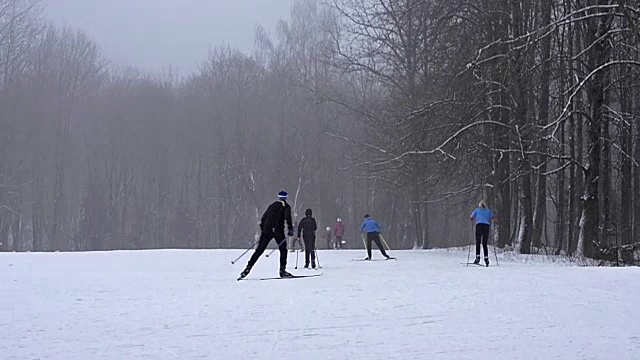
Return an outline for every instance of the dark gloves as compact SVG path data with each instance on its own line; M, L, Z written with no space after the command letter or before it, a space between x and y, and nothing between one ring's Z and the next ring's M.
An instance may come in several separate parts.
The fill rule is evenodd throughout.
M287 235L288 236L290 237L293 236L293 232L292 229L289 229Z

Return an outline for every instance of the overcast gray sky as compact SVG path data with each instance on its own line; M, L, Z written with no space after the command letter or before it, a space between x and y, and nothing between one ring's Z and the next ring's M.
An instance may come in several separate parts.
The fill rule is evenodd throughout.
M186 75L205 59L208 49L223 42L249 52L253 48L255 25L260 24L272 32L278 19L288 18L293 0L42 0L45 6L45 17L59 24L67 24L83 30L99 43L105 54L116 64L131 65L151 70L160 70L170 65L176 67L181 75Z

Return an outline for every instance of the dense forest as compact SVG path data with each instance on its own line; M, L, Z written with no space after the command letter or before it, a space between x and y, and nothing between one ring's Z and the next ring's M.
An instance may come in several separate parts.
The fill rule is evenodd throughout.
M333 226L337 217L344 218L351 247L362 246L357 230L365 212L381 222L386 239L394 249L466 246L473 235L468 215L482 198L497 213L493 236L496 246L523 253L547 253L632 263L640 248L640 6L636 0L360 0L298 1L273 35L257 26L254 50L249 54L227 46L214 46L195 72L180 78L168 70L161 74L112 65L95 41L80 30L49 24L38 0L0 0L0 251L66 251L157 248L236 248L253 244L260 216L279 191L285 189L298 221L306 208L313 208L321 228Z

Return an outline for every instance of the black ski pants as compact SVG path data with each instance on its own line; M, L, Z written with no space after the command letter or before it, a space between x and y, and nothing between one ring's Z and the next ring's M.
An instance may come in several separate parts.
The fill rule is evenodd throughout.
M388 257L388 256L382 244L381 245L380 237L378 232L371 232L367 233L367 250L368 258L371 260L372 256L371 252L372 242L376 242L375 243L381 252L384 257Z
M303 237L305 250L305 266L309 265L311 258L311 263L314 267L315 266L316 260L315 247L315 243L316 239L315 236L310 236L308 237Z
M288 252L287 254L287 244L285 240L286 239L284 233L280 233L269 231L263 231L260 237L257 248L251 257L247 265L247 268L250 269L254 266L258 259L265 251L269 243L273 239L275 239L279 247L280 255L280 269L283 270L286 268Z
M476 224L476 234L475 232L476 240L476 257L480 257L480 244L482 243L485 258L488 257L488 248L487 244L490 230L490 225L478 223L480 224Z

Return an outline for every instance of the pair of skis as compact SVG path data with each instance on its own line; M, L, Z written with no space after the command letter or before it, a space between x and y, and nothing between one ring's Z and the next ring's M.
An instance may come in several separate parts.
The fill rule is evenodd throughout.
M484 264L472 262L469 263L463 262L460 264L467 265L474 265L484 267L489 267L489 264Z
M388 257L390 258L380 259L352 259L352 261L382 261L393 260L397 260L397 258L393 257Z
M256 278L245 278L239 277L236 281L247 280L262 281L266 280L289 279L293 279L306 278L322 276L324 274L322 273L317 273L319 274L301 275L294 275L290 277L278 277ZM372 260L364 259L352 259L352 261L380 261L397 260L397 258L393 257L388 257L390 258L380 259L370 259Z
M247 280L262 281L267 280L288 279L294 279L305 278L322 276L324 274L322 273L317 273L319 274L303 275L293 275L289 277L277 277L257 278L245 278L239 277L236 281Z

